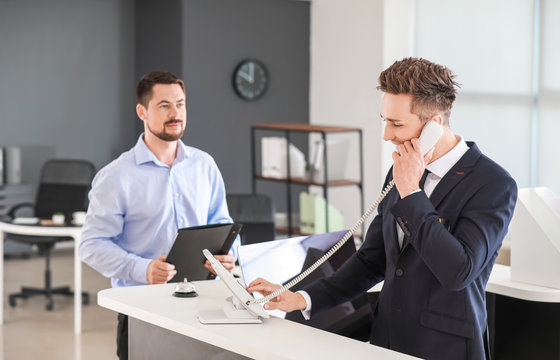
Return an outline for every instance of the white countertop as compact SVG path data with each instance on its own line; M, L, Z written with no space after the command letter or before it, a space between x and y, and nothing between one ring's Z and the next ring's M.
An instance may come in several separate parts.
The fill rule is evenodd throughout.
M560 289L551 288L542 286L519 282L511 280L511 268L505 265L495 264L490 277L486 288L487 292L498 294L524 300L539 302L560 303Z
M99 305L149 323L222 348L254 359L328 359L361 358L390 360L395 359L416 359L413 357L293 322L274 317L264 320L263 324L202 325L197 319L198 309L221 309L230 293L221 281L194 281L199 296L195 298L179 298L172 296L175 284L151 285L106 289L98 292L98 301Z
M551 288L542 286L515 281L511 280L511 270L510 266L495 264L486 287L487 292L510 297L530 301L539 302L560 303L560 289ZM383 281L369 290L369 292L377 292L381 291L383 285Z

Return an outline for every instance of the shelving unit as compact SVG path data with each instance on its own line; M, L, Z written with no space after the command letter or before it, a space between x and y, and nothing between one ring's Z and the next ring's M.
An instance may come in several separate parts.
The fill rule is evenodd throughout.
M285 183L286 187L287 208L288 228L277 228L277 231L286 233L290 236L294 234L300 234L299 229L295 229L292 225L292 192L291 187L293 184L304 185L312 185L322 187L325 200L326 225L328 230L329 213L328 215L328 187L355 186L359 189L361 213L364 213L363 184L363 150L362 129L354 127L315 125L299 123L272 123L270 124L255 124L251 126L251 150L252 172L252 193L256 193L257 181L271 181ZM258 130L263 131L281 131L286 139L286 154L289 154L289 147L292 133L317 133L321 134L322 141L327 145L327 134L344 133L349 133L353 132L357 134L359 139L359 180L352 180L348 179L338 180L328 180L328 157L327 150L328 146L323 146L323 160L324 182L317 182L304 178L292 178L290 175L290 156L287 156L287 178L266 177L261 174L257 173L257 165L256 134Z

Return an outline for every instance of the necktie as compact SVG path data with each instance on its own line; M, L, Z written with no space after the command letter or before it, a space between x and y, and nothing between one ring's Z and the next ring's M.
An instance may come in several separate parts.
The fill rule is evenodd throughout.
M424 172L421 179L420 180L419 185L420 189L422 189L423 190L425 182L427 177L430 172L427 168Z

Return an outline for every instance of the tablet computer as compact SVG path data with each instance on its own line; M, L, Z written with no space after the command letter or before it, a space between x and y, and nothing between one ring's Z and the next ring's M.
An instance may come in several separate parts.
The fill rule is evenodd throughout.
M242 228L242 224L236 223L228 223L224 224L210 224L179 229L173 245L165 261L176 266L177 273L169 282L181 282L186 277L189 281L204 280L213 278L212 273L202 266L206 260L202 250L207 249L213 254L222 255L228 253L235 239Z

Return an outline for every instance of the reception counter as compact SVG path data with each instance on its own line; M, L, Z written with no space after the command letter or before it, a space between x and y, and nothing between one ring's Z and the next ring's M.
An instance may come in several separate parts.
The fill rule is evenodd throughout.
M279 318L265 319L263 324L230 325L202 325L197 318L199 309L221 309L229 292L221 281L195 281L199 296L195 298L177 298L173 296L174 284L140 286L102 290L98 294L99 305L129 316L130 355L136 359L153 359L165 354L165 358L187 358L186 351L204 358L215 358L240 359L250 358L263 359L306 359L311 358L340 359L350 355L354 358L405 359L414 358L409 356ZM510 267L502 265L495 265L487 285L491 349L497 358L522 359L538 353L541 359L557 359L559 355L558 338L560 331L560 290L512 281L510 277ZM381 283L369 291L381 291Z
M343 359L349 357L359 359L416 359L413 357L279 318L273 317L264 320L263 324L202 325L197 318L198 311L202 309L221 309L230 293L221 281L194 281L199 296L194 298L179 298L172 296L175 284L151 285L122 288L105 289L98 293L98 304L104 307L129 316L129 356L134 359L145 359L164 358L168 359L203 358L238 359Z

